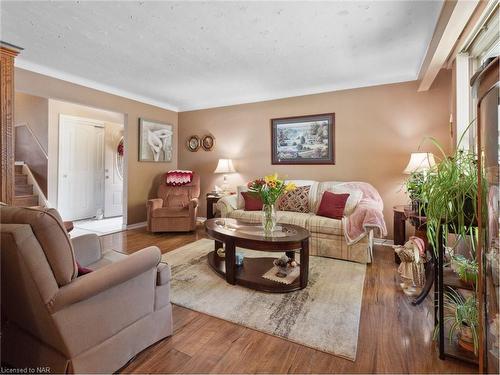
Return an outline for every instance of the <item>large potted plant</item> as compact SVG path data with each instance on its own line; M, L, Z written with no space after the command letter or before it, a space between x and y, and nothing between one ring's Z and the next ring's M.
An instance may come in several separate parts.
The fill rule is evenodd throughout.
M459 239L465 239L467 235L471 233L471 228L477 225L478 174L477 169L476 156L474 151L458 150L448 157L437 140L431 137L430 141L440 150L441 157L438 163L430 169L425 181L421 187L421 198L426 202L425 211L427 222L427 233L429 241L436 251L439 237L450 232L455 233Z
M285 192L294 190L296 186L292 183L285 183L283 180L279 179L277 174L274 174L257 179L248 183L249 191L259 196L263 203L263 216L262 223L265 235L271 235L271 234L275 228L277 220L275 205L277 201Z

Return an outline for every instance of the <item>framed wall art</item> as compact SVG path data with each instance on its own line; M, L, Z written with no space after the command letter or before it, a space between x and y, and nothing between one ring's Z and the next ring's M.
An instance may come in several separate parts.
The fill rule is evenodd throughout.
M272 164L335 164L335 113L322 114L271 119L271 126Z
M169 162L172 160L173 146L173 127L172 125L139 118L139 161L165 162Z
M202 139L201 144L202 148L206 151L212 151L212 150L215 145L215 138L211 135L205 135Z
M186 145L189 151L194 152L195 152L200 148L201 144L200 138L198 136L194 135L193 135L189 137L186 143Z

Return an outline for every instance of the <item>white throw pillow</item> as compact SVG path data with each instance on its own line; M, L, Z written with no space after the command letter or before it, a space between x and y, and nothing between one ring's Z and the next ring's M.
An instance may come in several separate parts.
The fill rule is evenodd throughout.
M241 192L247 192L248 190L248 186L244 185L241 185L237 186L237 207L234 209L244 209L245 206L245 202L243 197L241 194Z
M351 214L354 210L362 198L363 194L361 190L344 187L341 185L337 186L334 186L328 190L334 193L339 194L343 194L348 193L349 195L344 211L344 215L347 216Z

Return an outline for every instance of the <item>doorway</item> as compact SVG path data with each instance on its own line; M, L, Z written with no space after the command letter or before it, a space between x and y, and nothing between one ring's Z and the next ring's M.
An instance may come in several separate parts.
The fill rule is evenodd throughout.
M68 115L60 114L59 119L58 191L57 206L64 220L70 220L75 221L75 229L82 223L82 229L90 230L97 225L90 221L112 218L118 218L123 215L124 167L124 125L107 121ZM111 223L117 223L117 231L122 229L123 220L107 220Z

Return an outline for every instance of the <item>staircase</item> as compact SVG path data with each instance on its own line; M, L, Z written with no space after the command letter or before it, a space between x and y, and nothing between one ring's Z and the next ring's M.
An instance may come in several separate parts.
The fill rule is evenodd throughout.
M33 194L33 185L28 184L28 176L23 173L23 165L15 165L15 188L14 186L15 194L13 205L20 207L25 207L38 206L39 202L38 195Z

